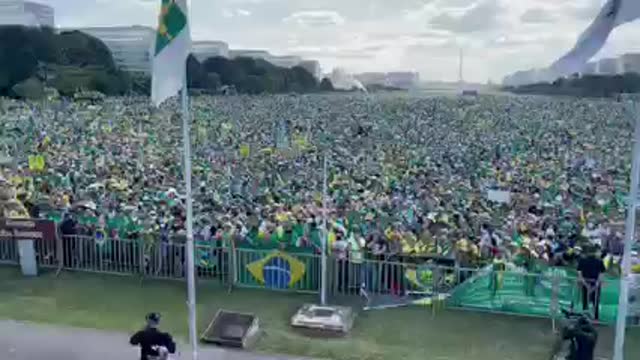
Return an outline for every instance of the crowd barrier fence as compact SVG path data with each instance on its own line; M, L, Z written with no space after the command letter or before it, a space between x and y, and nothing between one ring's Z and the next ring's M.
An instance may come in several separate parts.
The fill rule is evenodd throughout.
M515 269L496 271L489 266L482 269L445 266L429 263L418 264L398 259L393 261L364 259L358 261L337 258L329 256L327 260L327 290L330 297L352 297L365 295L368 300L375 299L384 307L386 300L390 305L416 302L427 299L423 304L434 304L435 299L443 300L447 307L469 310L551 318L560 318L560 309L582 309L582 289L574 273L551 271L528 273ZM102 243L89 236L63 236L58 243L35 241L37 263L41 268L147 277L182 281L186 279L186 247L184 243L147 243L143 241L112 239ZM205 245L199 243L195 245L196 277L198 281L215 281L238 288L254 288L316 294L320 292L321 280L321 256L316 253L286 253L275 250L263 250ZM600 319L606 323L614 323L617 306L617 289L619 281L614 278L606 278L599 293ZM15 241L0 241L0 265L19 265L19 252Z

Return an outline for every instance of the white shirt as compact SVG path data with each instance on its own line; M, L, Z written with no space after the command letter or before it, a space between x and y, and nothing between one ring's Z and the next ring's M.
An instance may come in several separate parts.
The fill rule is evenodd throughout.
M347 258L348 248L348 243L344 240L336 240L333 244L333 251L335 255L338 259L343 260Z

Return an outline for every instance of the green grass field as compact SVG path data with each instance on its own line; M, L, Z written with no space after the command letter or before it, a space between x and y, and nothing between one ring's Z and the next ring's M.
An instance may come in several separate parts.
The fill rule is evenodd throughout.
M363 313L359 313L353 332L348 337L339 339L312 339L292 331L288 325L290 317L302 303L315 301L315 297L265 291L237 290L229 294L227 290L215 285L201 284L198 289L198 309L199 331L203 331L214 313L220 308L254 313L259 316L264 333L255 351L261 352L296 355L338 360L365 359L453 360L492 359L535 360L546 359L553 338L550 321L545 320L457 311L442 311L433 316L430 309L417 307ZM155 310L164 314L163 327L183 339L187 338L186 292L184 283L147 280L142 281L138 278L72 273L63 273L57 278L52 274L44 274L36 278L23 278L16 268L0 268L0 318L110 330L132 332L141 326L145 314ZM610 358L613 336L611 330L603 328L600 332L599 357ZM640 359L640 331L633 330L627 338L628 359Z

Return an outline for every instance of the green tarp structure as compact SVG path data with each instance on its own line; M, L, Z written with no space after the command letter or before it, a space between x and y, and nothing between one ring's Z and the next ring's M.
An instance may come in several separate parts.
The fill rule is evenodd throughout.
M468 279L454 290L448 301L449 305L464 308L533 316L541 316L545 317L554 316L552 308L554 282L553 271L557 272L556 284L558 299L555 316L559 316L559 309L569 309L573 302L575 310L582 310L582 296L576 281L575 271L562 269L547 269L539 276L527 279L525 275L514 272L504 272L502 283L496 291L492 287L492 280L495 274L489 268L485 268L476 275ZM602 289L600 305L600 321L610 324L615 323L619 292L619 279L608 276ZM527 280L532 284L533 289L528 292L534 296L527 296Z

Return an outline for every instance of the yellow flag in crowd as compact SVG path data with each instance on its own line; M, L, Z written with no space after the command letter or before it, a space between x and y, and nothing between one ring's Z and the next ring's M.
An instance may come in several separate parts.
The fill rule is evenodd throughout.
M29 169L33 172L40 172L44 171L45 165L45 161L44 156L40 155L32 155L28 157L29 167Z

